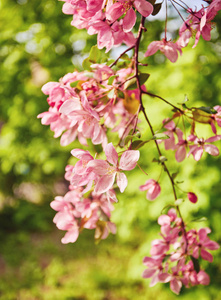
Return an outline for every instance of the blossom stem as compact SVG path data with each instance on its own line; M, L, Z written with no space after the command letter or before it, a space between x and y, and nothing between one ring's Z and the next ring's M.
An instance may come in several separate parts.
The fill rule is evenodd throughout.
M157 95L146 91L141 90L142 93L145 94L149 95L151 97L155 97L163 101L174 108L175 109L181 112L182 114L183 112L183 110L174 105L165 99L160 96Z
M132 46L128 48L123 52L119 55L119 57L108 67L112 68L124 54L135 47L135 45Z

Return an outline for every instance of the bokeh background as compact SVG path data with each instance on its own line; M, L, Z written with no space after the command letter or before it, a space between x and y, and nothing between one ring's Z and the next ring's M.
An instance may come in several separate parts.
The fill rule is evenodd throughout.
M63 178L65 165L69 162L71 149L79 147L77 142L62 148L47 126L42 126L36 116L48 108L45 95L41 93L41 86L48 81L56 81L65 74L81 68L82 61L96 42L96 36L87 36L86 31L79 31L70 26L71 17L63 14L61 10L63 3L56 0L0 0L0 176L0 300L58 300L109 300L178 299L171 291L168 284L159 284L149 289L149 280L142 279L141 274L145 268L142 264L143 257L149 254L151 240L158 236L159 227L156 221L163 207L173 202L168 178L163 178L162 195L154 202L147 201L144 193L139 192L137 187L145 182L146 178L138 169L128 174L129 184L124 195L120 195L113 214L113 221L117 223L118 233L97 245L94 242L93 232L85 230L75 244L62 245L60 240L64 233L57 230L52 222L54 212L49 206L55 195L64 195L67 190L67 184ZM172 64L159 53L148 59L148 71L151 75L146 86L148 90L162 96L175 104L183 101L186 94L189 100L188 106L213 106L221 103L221 15L216 17L217 27L213 30L211 43L201 40L193 51L190 45L184 52L176 64ZM165 154L169 161L168 165L172 172L180 171L177 179L184 182L180 185L183 190L192 190L199 196L199 202L194 205L185 201L180 207L189 227L211 226L211 238L221 243L221 188L220 175L221 159L204 154L203 159L197 163L191 158L180 164L175 163L173 152ZM202 300L221 299L221 259L219 250L215 252L213 264L203 263L211 278L210 286L182 290L179 299L193 299L197 297ZM156 130L160 128L160 124L164 117L171 113L170 108L158 100L146 97L145 102L147 112ZM155 163L151 163L156 155L154 145L149 143L142 150L142 165L152 179L158 177L161 168ZM149 42L160 38L163 30L163 21L159 19L149 23L149 29L143 38L141 51L145 51ZM169 20L168 25L172 39L178 28L179 20ZM203 134L212 135L210 126L205 125L202 130ZM195 218L206 217L203 222L192 222ZM114 50L111 54L115 58L119 50ZM141 123L140 128L145 131L145 125Z

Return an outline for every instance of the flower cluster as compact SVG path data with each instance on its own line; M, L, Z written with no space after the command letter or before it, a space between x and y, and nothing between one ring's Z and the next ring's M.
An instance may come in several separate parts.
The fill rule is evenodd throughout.
M167 158L162 155L159 143L164 142L165 150L175 150L175 158L179 162L192 155L196 162L200 160L204 151L214 156L219 155L219 150L213 143L221 139L221 135L217 135L217 126L221 128L221 106L193 108L189 108L183 103L181 109L161 97L150 93L144 85L150 74L141 72L147 65L139 61L140 44L142 40L142 34L146 31L145 20L149 15L156 15L161 8L162 3L158 3L154 0L64 0L63 13L73 15L72 25L80 29L85 28L90 35L97 34L97 47L92 47L89 57L83 64L89 71L68 73L57 82L49 82L43 86L42 91L48 98L49 110L38 115L43 125L49 125L55 137L61 136L61 145L66 146L77 139L86 148L89 140L93 145L101 145L97 153L92 155L88 150L74 149L70 152L77 162L66 166L65 178L69 183L69 190L64 197L58 195L50 206L57 212L53 221L60 230L67 231L62 239L63 243L75 242L83 229L95 229L95 240L105 239L110 232L114 234L116 230L115 224L110 221L113 204L118 201L114 189L118 188L122 194L129 183L125 172L135 169L140 156L139 149L149 142L154 142L159 158L152 160L160 163L161 171L158 180L150 179L140 186L140 191L147 191L146 198L153 202L161 193L159 180L164 170L170 180L175 201L174 209L170 209L167 215L161 215L158 220L161 238L153 241L149 257L144 257L144 263L147 268L143 274L144 278L152 278L151 287L158 282L170 282L170 289L178 295L182 286L208 285L210 280L208 274L198 265L201 259L212 262L214 258L209 251L218 249L219 245L208 237L211 229L188 230L181 216L179 206L177 186L174 180L176 173L171 174L167 166ZM221 8L221 0L204 1L205 7L194 11L182 1L170 0L172 7L179 5L189 14L179 30L179 38L177 42L167 41L167 26L165 26L165 37L160 41L151 41L144 56L151 56L159 50L172 62L176 62L178 55L189 42L190 38L195 36L195 48L201 35L205 40L210 40L211 22ZM158 98L173 107L174 114L171 118L163 121L164 133L155 133L144 106L143 94ZM100 53L98 49L105 48L107 53L113 46L124 43L129 47L113 62L106 60L107 64L102 64L103 60L96 59L96 53ZM141 134L138 128L138 113L142 113L151 135L148 140L141 139ZM196 132L196 123L211 125L214 136L207 138L200 138ZM191 203L196 203L198 199L195 193L188 191L187 196ZM132 32L140 13L140 23L136 38ZM134 51L132 58L125 54L131 49ZM180 119L183 129L177 127ZM179 14L183 20L183 9ZM118 136L112 137L116 131ZM190 133L186 135L189 127ZM138 165L143 172L148 174Z
M95 159L90 155L89 151L85 151L80 149L75 149L70 152L75 157L79 159L75 166L69 165L66 168L65 179L70 182L69 191L64 197L56 197L54 201L51 203L51 207L58 212L55 217L54 221L59 229L68 231L62 241L64 243L75 242L78 237L79 233L83 228L92 229L96 228L95 237L103 239L107 237L109 230L114 234L116 230L114 224L110 222L110 212L113 208L112 203L117 201L113 186L116 176L117 178L117 184L121 192L123 192L127 185L127 177L122 171L128 171L134 169L139 158L139 151L135 150L128 150L122 153L119 163L118 160L118 155L111 142L104 148L107 160ZM90 191L90 196L84 199L84 195ZM102 227L102 232L98 235L98 231L100 232Z
M163 120L165 130L167 131L163 132L168 136L168 139L164 140L165 151L170 149L175 151L175 157L178 162L182 162L185 158L190 156L192 154L195 160L198 161L200 160L204 151L214 156L219 156L219 150L216 146L210 143L216 142L221 139L221 135L216 135L211 137L207 139L197 137L195 134L191 134L186 138L184 138L184 134L182 130L175 125L174 121ZM215 121L212 123L215 129L214 123L218 116L216 116L218 113L211 116L212 120ZM189 152L187 153L188 148L189 148ZM162 142L160 139L158 142Z
M112 203L115 199L115 195L114 191L110 191L110 195L113 197L108 197L105 195L99 195L95 193L91 193L87 198L83 198L82 189L81 187L72 188L64 197L58 196L51 202L51 206L57 213L52 221L57 225L58 229L67 231L65 235L62 239L62 243L74 243L77 239L79 235L79 232L83 230L84 228L89 229L95 229L95 240L104 239L108 236L109 232L116 234L116 228L115 224L110 221L111 213L113 209Z
M165 37L160 41L154 41L150 43L146 52L144 56L151 56L159 50L173 63L177 61L178 57L178 52L182 55L182 49L188 45L190 38L195 36L195 42L193 48L197 45L200 37L202 34L203 39L207 41L211 40L211 31L213 27L211 22L217 14L219 10L221 10L221 0L212 0L208 7L203 7L198 11L196 10L194 11L190 8L187 9L188 16L186 20L180 28L179 33L179 38L176 42L168 41Z
M139 93L138 89L130 90L126 90L126 81L135 74L132 68L124 69L115 72L109 67L105 65L93 64L91 72L77 72L70 73L61 78L59 82L50 82L44 85L42 89L43 93L48 96L49 111L39 114L37 118L42 118L41 122L45 125L50 125L51 130L54 131L54 137L61 137L61 145L65 146L71 143L77 138L82 145L87 145L87 139L91 139L93 145L102 144L104 149L107 144L107 138L106 133L108 128L118 132L120 137L127 134L135 124L135 119L132 119L125 131L125 126L134 114L138 113L139 105ZM108 84L109 77L114 77L112 85Z
M181 218L178 217L175 209L170 209L166 215L161 215L158 219L158 224L161 225L161 234L162 239L157 239L152 241L152 246L150 252L151 257L145 257L143 261L144 265L148 268L143 273L143 278L152 278L150 286L154 286L158 282L170 282L170 288L174 293L179 294L182 286L183 285L188 288L199 284L208 285L210 281L209 276L204 270L200 269L199 261L199 257L212 263L213 257L208 250L215 250L219 248L219 245L214 241L210 240L207 234L212 231L208 228L201 228L199 231L193 230L186 231L186 227Z
M152 4L144 0L118 0L120 1L104 0L95 1L89 0L64 0L63 11L64 13L73 15L72 25L79 29L86 28L90 35L97 34L97 38L98 48L101 49L105 47L107 52L114 46L120 45L124 43L129 47L135 44L136 40L131 31L135 25L137 17L135 11L136 9L142 16L147 17L153 12L153 8Z

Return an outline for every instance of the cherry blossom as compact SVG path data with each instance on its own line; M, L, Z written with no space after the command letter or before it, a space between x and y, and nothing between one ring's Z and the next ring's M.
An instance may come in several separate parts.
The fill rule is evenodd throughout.
M154 54L159 50L173 63L177 61L178 57L178 53L179 51L181 56L182 55L182 51L179 45L170 41L165 41L167 40L163 39L160 41L154 41L150 43L147 50L145 54L146 57Z
M161 191L161 189L159 183L152 179L149 179L145 184L140 186L140 190L142 191L146 191L146 190L148 191L146 195L146 197L147 199L152 201L153 200L158 197Z
M103 193L111 189L114 183L116 176L117 178L117 184L119 188L121 193L124 191L127 185L127 178L125 174L119 171L128 171L134 169L138 160L140 155L138 150L128 150L123 153L118 164L118 155L112 143L110 143L105 147L105 152L107 159L107 161L97 159L89 162L88 167L97 175L101 176L95 186L95 192L99 194ZM109 164L111 162L112 166Z

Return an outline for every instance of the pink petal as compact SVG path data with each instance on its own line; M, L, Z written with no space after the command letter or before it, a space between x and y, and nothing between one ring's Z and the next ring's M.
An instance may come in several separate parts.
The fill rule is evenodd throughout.
M149 278L153 276L156 272L156 269L148 269L144 270L144 271L142 275L143 278Z
M67 115L71 112L75 110L79 110L82 108L77 104L79 103L77 103L72 100L66 100L61 106L59 110L59 112L65 115Z
M195 160L198 161L201 159L203 153L203 149L201 146L199 147L192 153Z
M209 261L211 264L213 260L213 256L207 251L203 249L201 249L201 257L205 260Z
M116 173L112 175L106 175L101 177L98 181L95 187L94 192L100 194L101 194L107 191L112 188L115 180L115 177Z
M165 48L164 46L163 52L168 59L172 62L173 62L173 63L177 61L178 57L178 53L177 50L176 50L170 46L169 45L165 45Z
M176 152L175 157L177 161L177 162L181 162L185 159L186 155L186 148L183 144L183 146L179 146Z
M118 160L118 155L112 143L110 143L106 146L105 150L105 154L107 158L108 162L109 162L115 166L117 166Z
M208 242L204 243L204 247L210 250L216 250L220 248L219 244L217 242L209 240Z
M170 223L171 221L169 216L167 215L161 215L158 219L158 224L162 226L165 225L170 225Z
M135 168L136 166L137 161L138 161L140 156L140 152L137 150L127 150L122 154L119 165L119 168L123 170L131 170Z
M131 7L127 12L123 20L123 28L124 32L130 32L134 26L136 22L136 14L135 12Z
M161 42L159 41L153 41L155 42L151 42L149 45L147 50L145 54L145 57L150 56L156 53L160 48L160 46Z
M200 284L205 285L209 285L210 281L210 277L209 276L205 271L201 270L197 275L197 280L198 280Z
M207 237L208 233L212 232L211 231L210 228L204 227L206 228L201 228L198 233L199 237L199 240L202 244L204 242Z
M124 191L127 186L128 183L126 175L124 173L118 172L117 175L117 184L119 188L121 193Z
M153 8L152 4L144 0L135 0L134 3L134 5L135 7L142 16L147 17L153 12Z
M214 145L204 145L204 147L205 151L211 155L216 156L220 155L219 154L219 149Z
M87 167L91 169L92 171L98 175L106 175L108 172L110 168L110 166L106 161L97 159L96 160L92 160L88 163Z
M68 231L65 235L61 240L62 243L65 244L70 243L74 243L77 239L79 235L79 233L78 228L74 228L74 229Z
M182 286L182 282L179 280L177 280L176 278L174 279L170 282L170 288L174 293L178 295L180 292L180 290Z

